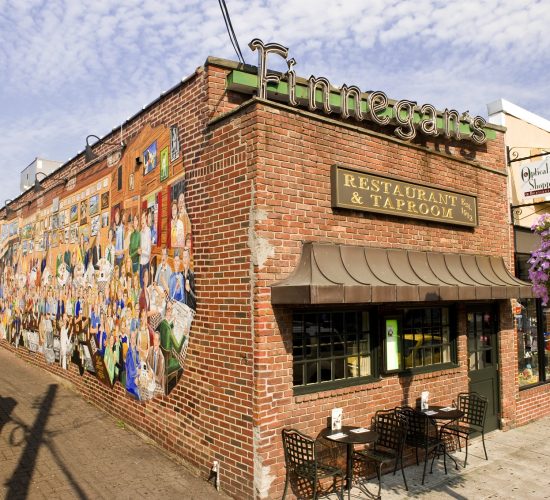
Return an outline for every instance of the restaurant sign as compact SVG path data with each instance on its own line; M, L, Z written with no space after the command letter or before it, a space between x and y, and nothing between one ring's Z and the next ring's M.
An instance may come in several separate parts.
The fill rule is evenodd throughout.
M333 165L331 175L332 207L380 213L397 216L429 220L442 223L460 225L473 227L477 225L477 201L476 197L425 185L418 184L366 172L337 165Z

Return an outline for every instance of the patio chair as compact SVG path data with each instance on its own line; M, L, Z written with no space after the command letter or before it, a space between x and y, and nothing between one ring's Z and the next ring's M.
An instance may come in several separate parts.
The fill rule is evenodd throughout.
M284 490L282 499L284 500L286 496L291 474L293 474L298 478L303 478L312 484L312 497L314 500L318 498L318 484L320 479L333 477L333 489L341 500L343 500L343 492L345 473L339 468L323 463L319 461L315 448L315 441L311 438L294 429L282 429L282 437L285 457L286 475ZM340 487L338 491L336 488L336 482L338 478L340 481Z
M445 474L447 474L446 457L446 450L444 441L441 438L436 424L424 413L417 411L410 407L397 407L395 410L397 414L403 418L407 424L407 432L405 444L415 448L417 466L419 464L418 451L419 449L424 451L424 464L422 480L422 485L424 485L428 458L431 453L433 457L430 472L431 474L433 470L433 466L436 456L443 455Z
M408 487L403 467L403 451L407 430L407 425L405 420L393 410L383 410L377 411L374 417L372 426L373 430L377 432L378 437L373 446L362 450L355 451L353 455L354 462L360 461L366 464L371 463L375 465L379 485L377 497L380 498L382 483L382 466L394 463L394 469L393 474L395 475L399 462L406 490L408 490Z
M488 460L484 437L484 431L485 421L488 403L486 398L475 392L461 393L458 396L458 409L464 414L461 418L447 424L442 427L442 432L457 437L460 451L461 450L460 437L464 438L466 442L466 451L464 467L466 467L468 455L468 445L469 437L477 432L481 433L485 459Z

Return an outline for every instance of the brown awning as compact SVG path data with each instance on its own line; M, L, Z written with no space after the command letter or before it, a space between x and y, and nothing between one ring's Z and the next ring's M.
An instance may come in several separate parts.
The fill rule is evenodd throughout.
M447 254L443 253L314 243L304 243L300 260L294 272L287 278L271 286L273 304L320 304L443 301L520 298L533 297L531 285L514 277L508 270L502 258L470 254Z

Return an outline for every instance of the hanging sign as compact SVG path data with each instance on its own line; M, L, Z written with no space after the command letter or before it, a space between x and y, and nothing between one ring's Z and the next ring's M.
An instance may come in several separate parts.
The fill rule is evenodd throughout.
M532 162L518 166L514 164L514 168L515 183L518 188L518 195L524 202L531 201L535 198L550 196L550 155L541 161Z

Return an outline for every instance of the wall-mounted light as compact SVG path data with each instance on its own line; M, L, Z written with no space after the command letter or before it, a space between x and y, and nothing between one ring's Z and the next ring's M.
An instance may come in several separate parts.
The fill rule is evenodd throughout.
M142 161L141 156L137 156L135 159L135 170L139 170L142 164Z
M94 137L98 141L93 144L103 143L109 145L118 146L122 149L124 149L126 145L125 145L124 141L119 142L108 142L103 140L95 135L91 134L86 137L85 156L85 163L89 163L99 158L92 150L92 145L89 144L89 139Z
M35 175L35 180L33 189L34 193L39 193L44 190L38 178L39 174L40 175L44 176L45 179L47 176L44 172L37 172Z
M32 199L26 202L18 207L14 209L9 206L14 201L8 198L5 202L5 214L4 219L9 217L12 215L16 214L17 210L21 209L24 206L28 206L32 203Z
M5 200L5 216L6 218L14 214L16 212L8 205L14 200L10 199L6 199L8 200Z

